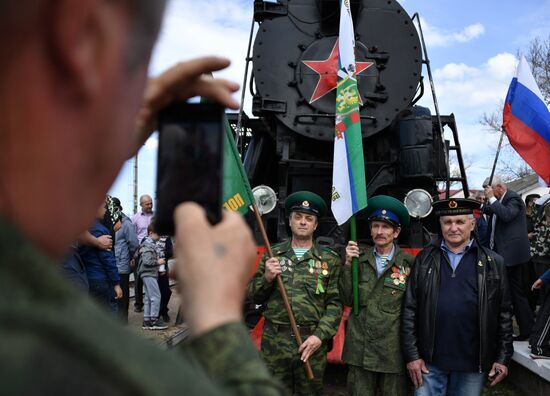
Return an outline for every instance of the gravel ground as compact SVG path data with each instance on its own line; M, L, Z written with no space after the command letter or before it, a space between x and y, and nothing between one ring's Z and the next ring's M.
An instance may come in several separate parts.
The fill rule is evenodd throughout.
M169 302L169 314L171 318L168 329L164 330L142 330L143 313L135 313L133 305L134 299L130 299L129 316L129 327L139 335L159 343L165 341L181 331L184 327L176 326L175 322L180 302L179 295L175 292L175 288L172 286L172 295ZM132 297L133 293L133 289L130 294Z

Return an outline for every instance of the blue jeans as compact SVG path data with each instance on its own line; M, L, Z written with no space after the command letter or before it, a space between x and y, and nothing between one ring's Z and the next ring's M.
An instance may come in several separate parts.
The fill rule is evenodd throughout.
M470 396L481 395L482 390L486 380L486 373L472 372L463 372L442 370L432 365L426 364L429 374L422 374L423 378L423 385L416 390L414 396Z

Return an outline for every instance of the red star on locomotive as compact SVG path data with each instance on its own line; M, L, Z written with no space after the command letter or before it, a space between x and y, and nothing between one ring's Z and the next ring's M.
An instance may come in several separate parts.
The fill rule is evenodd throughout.
M338 79L337 73L338 65L338 56L339 42L337 39L329 56L324 60L301 61L307 66L314 71L319 74L319 80L311 97L309 103L311 104L336 88ZM356 62L356 69L352 76L354 77L362 72L374 64L374 62Z

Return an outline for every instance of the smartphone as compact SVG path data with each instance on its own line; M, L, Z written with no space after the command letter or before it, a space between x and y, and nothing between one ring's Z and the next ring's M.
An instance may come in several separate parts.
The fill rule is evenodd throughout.
M214 224L220 221L222 212L222 177L223 155L224 111L223 106L213 103L198 103L174 102L160 112L159 117L159 137L157 175L157 208L155 216L155 225L159 234L164 235L174 235L175 231L173 219L173 213L176 206L184 201L192 201L201 205L205 210L209 221Z

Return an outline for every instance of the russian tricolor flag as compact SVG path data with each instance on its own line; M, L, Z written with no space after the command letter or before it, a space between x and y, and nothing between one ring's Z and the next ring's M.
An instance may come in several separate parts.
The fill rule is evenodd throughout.
M523 56L517 67L516 77L511 82L506 99L503 114L503 127L511 144L518 153L546 183L550 185L550 112L535 81L528 64Z

